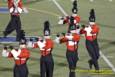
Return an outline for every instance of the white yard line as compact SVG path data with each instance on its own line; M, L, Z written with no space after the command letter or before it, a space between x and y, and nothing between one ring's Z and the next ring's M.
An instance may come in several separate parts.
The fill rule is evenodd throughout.
M103 59L113 71L114 73L115 71L115 67L114 66L110 61L102 52L101 50L100 53L100 54Z
M101 50L100 53L100 54L103 59L108 65L112 70L114 73L115 71L115 67L114 66L110 61L102 52ZM62 13L66 16L68 15L58 2L56 0L52 0L54 3Z
M54 3L62 13L66 16L68 16L68 15L60 5L56 0L52 0Z
M59 17L59 15L53 12L49 12L44 10L40 10L28 7L28 9L36 12L41 13L39 12L51 15L58 17Z

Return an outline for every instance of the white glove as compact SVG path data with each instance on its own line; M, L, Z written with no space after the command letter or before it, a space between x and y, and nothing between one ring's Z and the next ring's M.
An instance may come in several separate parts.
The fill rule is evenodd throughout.
M59 20L58 24L61 25L63 24L64 20L60 19L62 20Z
M14 9L12 6L9 10L10 14L11 13L15 10Z
M19 13L22 13L22 9L19 7L17 8Z
M84 30L86 31L88 36L92 36L92 35L91 33L92 29L89 25L87 28L86 26Z
M27 48L33 48L33 42L29 41L27 43Z
M50 48L45 51L51 51L51 48Z
M68 40L72 40L73 38L73 36L71 35L67 35L65 36Z
M63 17L59 17L59 21L58 24L62 25L64 22L64 18Z
M13 54L14 59L17 59L15 60L20 59L18 57L21 52L21 50L16 51L14 48L12 51L11 49L12 56Z
M53 41L59 44L60 42L60 38L59 37L55 37L57 38Z
M41 42L42 41L38 41L37 43L40 49L40 50L44 50L43 47L45 47L45 43L47 43L45 41Z
M2 54L3 57L8 57L9 52L6 51L8 50L3 49Z
M28 12L27 8L23 7L23 11L24 13L28 13Z
M79 34L80 34L80 30L82 29L78 28L80 29L76 29L76 33Z

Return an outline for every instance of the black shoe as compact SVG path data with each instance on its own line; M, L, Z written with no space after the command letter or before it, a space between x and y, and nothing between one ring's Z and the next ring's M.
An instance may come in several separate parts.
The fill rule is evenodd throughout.
M92 66L93 64L91 60L88 61L89 67L91 70L92 68Z
M100 70L99 67L96 67L95 70L98 71Z
M94 64L95 70L99 71L97 70L101 69L99 67L98 61L97 60Z
M100 73L102 72L98 69L99 70L95 70L95 73Z

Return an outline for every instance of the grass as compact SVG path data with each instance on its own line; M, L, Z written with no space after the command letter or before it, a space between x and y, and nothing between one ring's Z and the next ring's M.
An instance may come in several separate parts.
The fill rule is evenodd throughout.
M89 11L91 8L95 8L96 12L97 20L95 21L99 24L100 28L100 32L99 37L98 36L100 48L104 54L108 57L111 62L115 65L114 49L115 43L114 39L115 37L114 32L115 25L114 27L115 14L114 16L115 10L114 11L115 5L115 1L111 2L110 2L106 0L97 0L92 3L87 0L79 0L79 14L81 17L82 24L87 24L88 21ZM62 16L63 15L51 0L38 0L38 1L26 4L24 4L26 8L27 7L29 11L29 13L27 14L21 14L21 16L22 26L25 31L27 36L37 36L42 35L43 24L45 20L49 20L51 23L51 28L52 34L60 33L62 32L66 32L66 25L59 25L57 24L58 20L58 16ZM54 50L53 51L53 55L55 64L54 73L54 77L68 77L68 72L69 72L67 63L65 55L65 51L66 51L65 45L62 44L62 45L55 44ZM39 67L40 69L39 65L40 53L39 49L30 49L31 53L31 57L29 61L28 62L29 73L29 77L39 77L40 74ZM79 70L80 69L85 70L90 69L88 68L88 64L87 62L89 58L87 51L85 47L85 40L82 36L79 44L79 48L78 50L80 59L77 65ZM2 58L4 57L0 56L0 57L0 73L1 73L0 77L6 77L4 76L12 77L12 75L13 59ZM7 24L8 24L10 17L10 15L8 14L0 14L0 31L3 31ZM69 0L57 0L59 3L70 16L71 14L71 1ZM89 73L78 73L78 72L76 73L77 77L115 77L115 74L111 75L97 75L99 74L93 75ZM104 61L100 56L99 62L101 69L107 69L111 70L107 64ZM3 48L3 44L0 44L0 53L2 49ZM15 35L15 32L14 32L10 35ZM0 36L2 36L2 32L0 32ZM55 36L52 36L52 38L55 38ZM19 46L16 44L12 44L17 46Z

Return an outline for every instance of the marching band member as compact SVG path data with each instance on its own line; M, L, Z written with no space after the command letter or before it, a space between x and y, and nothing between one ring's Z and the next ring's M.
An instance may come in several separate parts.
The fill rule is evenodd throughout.
M77 14L78 12L77 4L77 0L74 0L73 3L72 13L74 13L70 16L62 17L61 16L59 21L58 24L66 24L66 22L69 26L71 23L71 17L73 20L74 24L76 27L76 33L79 34L80 30L79 26L80 20L81 19L79 15ZM69 28L68 26L68 30L69 32Z
M21 34L20 36L21 32L21 26L20 13L22 13L22 0L8 0L8 5L9 11L11 15L11 19L9 23L5 29L4 33L3 31L4 37L5 37L15 30L16 30L17 35L16 36L16 40L19 41L21 40Z
M27 60L28 60L30 56L30 52L26 47L25 43L20 43L20 49L16 49L12 46L8 47L10 48L10 52L9 53L7 47L4 47L2 54L3 57L14 58L15 63L13 71L13 77L28 77L28 71L27 64Z
M76 35L76 29L74 25L75 24L70 24L69 31L70 29L70 33L65 34L67 35L61 36L57 35L56 39L54 40L58 43L66 43L67 51L66 52L66 56L69 66L70 73L69 71L69 77L75 77L75 72L76 66L78 59L78 52L77 51L78 47L78 43L80 39L80 37L77 33Z
M54 45L53 41L50 37L50 32L49 25L50 27L49 21L46 21L44 24L44 39L38 39L38 42L34 43L34 46L33 44L34 48L40 47L39 48L41 52L40 65L40 77L53 77L54 62L53 60L52 53L52 52Z
M97 38L99 31L99 27L95 22L95 14L94 9L91 9L89 20L89 25L85 27L85 26L82 28L80 32L82 33L80 34L85 34L86 40L86 47L91 58L88 62L89 64L90 69L92 69L92 65L94 65L95 69L95 70L99 70L99 66L98 61L100 55L99 52L99 48L97 40Z

